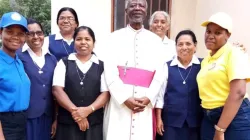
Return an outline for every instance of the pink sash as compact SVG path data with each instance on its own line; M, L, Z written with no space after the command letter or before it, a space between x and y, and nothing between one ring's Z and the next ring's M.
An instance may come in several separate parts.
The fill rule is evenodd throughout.
M147 89L150 85L154 76L155 72L156 71L152 71L154 72L150 71L137 68L130 67L118 66L117 65L119 72L119 76L121 80L122 80L124 84L128 84L136 86L147 87Z

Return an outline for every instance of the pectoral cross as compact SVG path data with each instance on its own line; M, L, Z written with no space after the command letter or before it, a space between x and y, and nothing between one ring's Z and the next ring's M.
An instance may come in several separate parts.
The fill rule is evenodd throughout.
M124 70L124 74L123 72L124 76L125 76L128 69L127 67L128 61L125 63Z

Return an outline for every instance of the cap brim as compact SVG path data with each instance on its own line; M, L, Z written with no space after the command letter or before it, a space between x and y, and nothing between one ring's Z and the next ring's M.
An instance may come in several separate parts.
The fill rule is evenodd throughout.
M202 23L201 26L206 27L210 22L211 21L206 21Z
M18 25L24 28L27 33L28 31L27 27L24 26L24 25L17 23L12 22L12 23L7 24L4 26L1 27L5 28L9 26L16 25Z

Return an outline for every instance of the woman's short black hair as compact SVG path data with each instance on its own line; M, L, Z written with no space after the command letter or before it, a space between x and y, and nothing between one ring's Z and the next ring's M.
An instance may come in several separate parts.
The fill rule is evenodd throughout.
M95 40L95 35L93 31L90 27L85 26L81 26L77 28L76 29L73 36L74 42L76 38L76 37L80 31L85 30L87 30L89 34L92 38L92 39L95 44L96 38Z
M176 45L177 43L177 42L180 37L180 36L185 35L190 35L192 39L193 43L197 43L197 40L195 35L193 31L189 30L184 30L180 31L177 35L175 39Z
M71 12L73 15L75 19L75 21L77 24L78 26L79 24L79 22L78 17L76 11L72 8L68 7L64 7L60 9L57 15L57 23L58 25L59 18L62 12L67 11Z
M38 24L42 31L44 32L43 28L40 22L36 21L35 19L29 18L27 20L27 25L32 24Z

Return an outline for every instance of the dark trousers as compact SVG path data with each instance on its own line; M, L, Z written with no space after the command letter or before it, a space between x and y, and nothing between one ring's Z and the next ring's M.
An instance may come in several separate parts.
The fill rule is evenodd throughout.
M27 112L25 111L21 112L12 112L0 113L0 119L2 126L3 132L5 139L6 140L26 140L26 130Z
M250 103L248 99L244 99L241 106L240 107L238 112L233 120L227 129L225 133L225 140L250 140ZM208 110L204 109L204 117L202 122L201 131L201 139L204 140L213 140L213 139L215 132L214 125L217 124L220 118L223 108L224 107L219 107L221 108L217 108L210 110Z
M201 128L197 127L190 128L186 122L185 122L182 128L173 127L169 126L164 126L164 130L165 130L163 134L163 136L161 140L200 140L200 129Z

